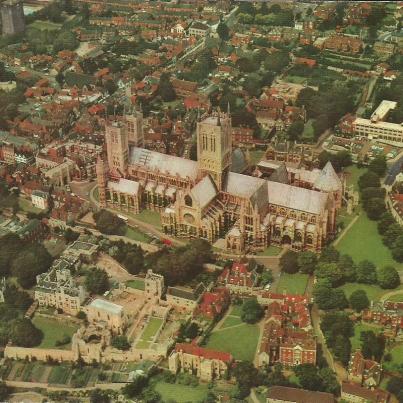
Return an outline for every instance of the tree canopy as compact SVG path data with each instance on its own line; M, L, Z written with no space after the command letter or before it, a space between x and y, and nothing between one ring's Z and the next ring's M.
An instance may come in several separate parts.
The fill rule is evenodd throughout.
M100 295L106 292L109 288L109 281L107 273L102 269L98 268L94 268L89 270L85 280L85 286L87 290L91 293Z
M241 318L243 322L250 323L250 324L255 323L260 320L263 315L263 309L256 299L252 298L254 299L249 299L244 302L242 306Z

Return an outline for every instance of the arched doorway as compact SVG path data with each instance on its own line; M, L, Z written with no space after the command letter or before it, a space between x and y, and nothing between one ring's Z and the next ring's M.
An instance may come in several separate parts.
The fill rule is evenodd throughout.
M282 238L282 244L285 245L291 245L292 241L290 237L291 236L285 235Z

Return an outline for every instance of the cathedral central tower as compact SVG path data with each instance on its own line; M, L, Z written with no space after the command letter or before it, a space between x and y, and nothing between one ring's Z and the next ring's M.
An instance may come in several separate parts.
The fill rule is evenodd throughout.
M227 175L230 169L232 153L231 119L229 114L224 114L219 111L197 123L197 152L198 166L201 176L210 175L214 181L218 190L223 190Z

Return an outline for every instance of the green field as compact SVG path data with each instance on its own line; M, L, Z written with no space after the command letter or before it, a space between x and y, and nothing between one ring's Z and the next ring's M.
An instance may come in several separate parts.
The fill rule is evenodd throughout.
M365 168L359 168L355 165L352 165L348 167L343 171L347 174L346 176L347 184L348 186L353 185L354 189L358 191L358 178L368 170Z
M309 276L306 274L292 274L282 273L281 275L276 289L277 293L282 293L284 292L288 294L300 295L304 294L308 282Z
M391 295L393 296L387 298L388 301L397 302L403 302L403 290L402 293L394 295Z
M35 326L43 332L43 339L38 348L47 348L70 349L71 343L66 344L61 346L56 346L56 342L62 340L66 335L70 337L77 331L78 325L64 321L60 321L53 319L43 317L39 316L35 316L32 321Z
M260 256L276 256L280 254L282 250L281 248L274 246L270 246L263 251L257 254Z
M161 395L162 401L166 402L170 401L174 401L179 403L192 402L196 402L203 401L206 397L208 390L207 385L189 386L178 384L173 384L162 382L158 382L154 387L155 391L156 391Z
M240 360L253 361L254 359L259 337L259 327L256 325L243 324L236 327L214 331L211 334L205 347L216 350L231 353L235 360Z
M352 347L352 353L356 350L361 348L361 342L360 340L361 332L371 330L375 332L373 333L377 333L380 331L381 327L376 325L370 324L366 324L362 323L360 324L356 324L354 327L354 336L350 337L350 339Z
M378 267L382 267L387 265L391 265L399 269L403 268L403 264L398 264L393 258L389 249L383 244L382 240L377 231L377 223L368 219L367 215L362 212L354 224L343 237L335 248L342 253L350 255L356 263L357 263L363 260L368 260L374 263Z
M56 31L60 30L61 26L61 24L54 23L49 21L37 20L35 21L29 25L29 28L32 28L37 29L42 31L46 30L51 31Z
M145 289L145 284L144 280L138 279L133 279L135 280L130 280L126 282L126 286L132 288L142 290L144 291Z
M148 210L144 210L138 214L134 215L135 218L139 220L152 225L159 228L161 227L161 223L160 214L157 212Z
M42 212L45 210L42 210L32 205L32 203L28 200L21 197L18 200L18 205L19 205L21 210L25 211L27 213L33 213L37 214Z
M48 381L49 384L59 384L64 385L68 383L71 373L72 370L70 366L65 365L61 364L62 365L54 366L52 369L49 376Z
M133 240L141 242L147 243L151 240L149 236L148 236L142 232L132 227L127 227L127 229L125 235L127 237Z
M238 316L236 316L228 315L221 326L221 329L231 327L237 325L242 324L242 321L240 317Z
M389 362L384 361L383 363L383 367L387 370L394 371L401 371L403 367L403 344L399 344L393 348L389 351L392 356L392 360Z
M347 298L348 299L353 292L357 290L364 290L366 293L369 300L375 302L379 301L380 298L385 294L391 291L392 290L386 290L376 285L372 285L356 283L347 283L340 287L345 293ZM401 286L400 285L399 289L403 287Z
M148 348L150 343L151 343L153 338L160 328L163 322L163 320L159 318L153 317L151 317L144 330L141 336L139 341L136 346L138 348Z
M309 119L306 123L304 127L303 134L302 132L301 138L306 141L312 141L314 137L314 129L313 127L314 119Z

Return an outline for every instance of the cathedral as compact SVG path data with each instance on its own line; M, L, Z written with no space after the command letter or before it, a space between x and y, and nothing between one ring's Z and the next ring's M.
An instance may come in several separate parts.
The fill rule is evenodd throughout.
M163 154L143 148L142 114L138 112L124 117L122 121L107 122L105 128L106 158L100 156L96 165L100 207L136 214L145 208L160 212L163 231L176 237L205 239L233 253L243 253L260 251L271 245L288 245L295 250L305 250L320 251L327 239L333 235L336 229L336 213L339 205L336 201L341 200L342 184L330 163L320 172L314 186L307 188L291 185L284 181L261 178L242 174L239 169L241 151L232 147L230 114L217 111L198 118L197 127L197 162L179 157Z

